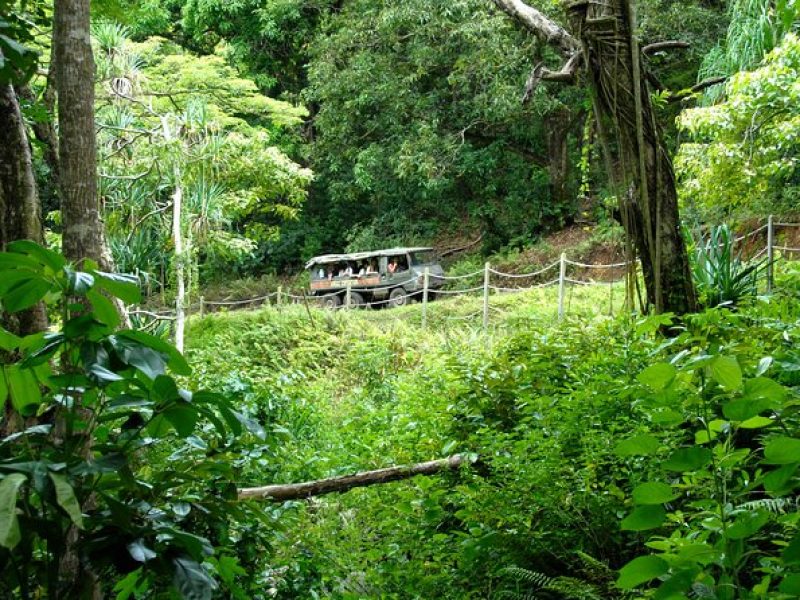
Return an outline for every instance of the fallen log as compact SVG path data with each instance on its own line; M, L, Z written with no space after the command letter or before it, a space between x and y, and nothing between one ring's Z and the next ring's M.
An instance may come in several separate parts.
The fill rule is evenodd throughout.
M306 482L289 484L276 484L257 487L238 489L238 500L261 500L275 502L308 498L335 492L343 492L354 488L386 483L410 478L419 475L432 475L444 470L451 470L459 468L463 464L469 464L474 461L467 456L458 454L442 459L408 465L403 465L362 472L351 475L340 476Z

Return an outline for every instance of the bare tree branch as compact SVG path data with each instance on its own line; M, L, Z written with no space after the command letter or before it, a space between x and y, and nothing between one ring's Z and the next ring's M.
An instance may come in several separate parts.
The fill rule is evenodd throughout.
M677 102L692 96L693 95L710 87L716 85L726 82L728 78L725 76L720 76L707 79L686 90L679 91L669 96L668 101L671 102Z
M580 43L563 28L539 11L519 0L494 0L495 4L502 10L516 19L535 35L560 51L563 56L570 57L580 49Z
M578 69L581 62L582 53L574 53L559 71L552 71L540 63L536 65L527 79L521 102L524 104L530 100L535 90L541 81L552 81L566 83L574 83Z
M646 55L665 50L676 49L685 49L691 46L689 42L674 40L669 40L667 41L657 42L646 45L641 48L641 52Z
M432 475L444 470L457 470L461 465L470 463L469 459L462 455L454 455L447 458L409 465L398 466L357 473L352 475L342 476L294 484L279 484L250 488L238 489L238 500L245 500L251 499L275 502L308 498L335 492L343 492L354 488L386 483L410 478L419 475Z

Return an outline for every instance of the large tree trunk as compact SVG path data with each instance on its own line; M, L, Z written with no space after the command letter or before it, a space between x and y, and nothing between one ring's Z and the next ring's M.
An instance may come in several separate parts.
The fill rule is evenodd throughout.
M56 0L54 10L53 52L55 60L55 75L58 100L60 183L63 230L62 246L65 257L76 263L88 257L109 268L104 246L103 226L98 205L96 175L96 145L94 115L94 79L95 69L90 38L89 0Z
M569 5L572 30L577 32L577 39L522 0L494 0L495 4L561 53L567 62L561 71L554 72L538 64L528 80L526 94L542 80L574 81L579 65L583 65L588 74L594 96L595 112L610 172L620 200L625 229L641 260L649 306L656 311L681 314L696 310L697 304L688 259L680 229L674 174L671 161L662 140L649 99L638 41L633 33L635 27L633 11L629 0L582 0Z
M648 304L658 312L670 311L680 314L696 310L697 304L686 251L680 228L676 187L672 163L665 146L653 111L641 62L641 51L634 33L635 20L630 0L605 0L605 2L578 2L570 5L570 18L583 46L583 57L595 96L595 109L606 133L605 148L611 159L612 177L619 195L624 227L635 245L643 268Z
M97 158L94 113L94 76L95 72L90 35L90 0L55 0L54 7L53 49L58 107L60 197L63 227L62 250L65 257L78 265L85 259L93 259L104 269L111 270L111 261L105 249L103 224L101 220L97 192L96 167ZM73 525L67 533L66 543L58 568L58 588L56 596L59 600L71 598L101 599L102 592L97 575L79 554L81 534ZM82 406L75 406L74 410L83 419L89 421L90 410ZM83 500L83 511L92 510L95 501L93 495ZM57 417L57 432L63 425L63 414ZM87 440L84 451L89 459L91 441Z
M10 84L0 85L0 170L0 249L4 249L8 243L15 240L26 239L41 243L42 235L39 200L33 172L31 152L16 93ZM21 335L25 335L46 329L47 321L44 306L40 304L29 310L3 317L3 326Z
M26 239L41 243L42 235L38 195L33 173L31 153L17 97L11 84L0 85L0 163L0 250L4 250L7 244L15 240ZM47 326L47 317L44 305L40 303L30 309L13 314L3 313L0 317L0 325L7 330L22 336L45 330ZM4 437L20 429L23 424L21 418L13 409L9 400L3 404L3 416L0 425L0 436ZM0 360L17 358L6 355L0 351Z

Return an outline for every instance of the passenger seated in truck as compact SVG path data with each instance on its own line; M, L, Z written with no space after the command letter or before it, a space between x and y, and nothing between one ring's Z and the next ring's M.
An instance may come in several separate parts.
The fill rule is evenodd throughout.
M397 261L396 259L392 258L389 263L387 269L389 274L393 274L398 270L398 266Z

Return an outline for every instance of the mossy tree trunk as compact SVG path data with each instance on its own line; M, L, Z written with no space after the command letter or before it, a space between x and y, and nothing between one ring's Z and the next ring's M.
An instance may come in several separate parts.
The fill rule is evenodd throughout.
M682 314L696 310L697 302L684 241L681 232L674 170L652 107L641 60L641 51L634 31L635 17L630 0L607 0L603 2L582 1L571 4L569 10L570 21L582 44L585 71L594 95L595 111L605 133L604 150L609 156L610 175L619 196L623 225L635 247L643 269L648 304L657 312L667 311Z
M657 312L671 312L682 314L696 310L697 304L688 258L680 228L676 186L672 163L664 145L649 97L646 72L641 62L642 53L635 32L635 17L631 0L581 0L568 5L572 34L549 19L545 15L521 0L494 0L495 4L559 52L566 62L560 71L551 71L542 64L536 65L528 81L526 94L542 81L577 83L582 68L594 98L594 110L611 180L615 186L620 202L623 225L642 265L649 307Z

